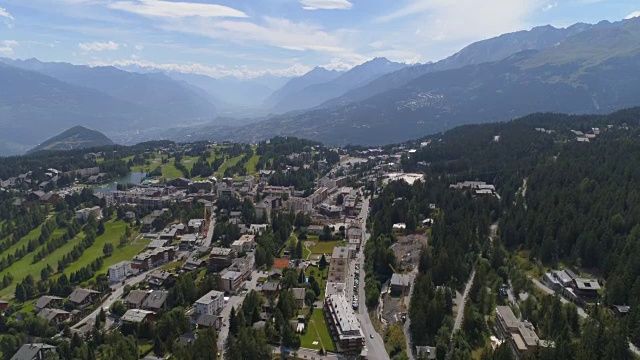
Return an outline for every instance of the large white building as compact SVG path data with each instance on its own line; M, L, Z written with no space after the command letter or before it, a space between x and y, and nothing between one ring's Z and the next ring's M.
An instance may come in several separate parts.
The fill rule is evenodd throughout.
M195 312L199 314L216 315L220 313L220 312L224 306L224 293L216 290L212 290L196 301L194 305Z
M110 282L113 283L119 282L125 279L128 275L132 273L131 264L129 261L122 261L109 267L108 271Z
M339 352L349 355L359 355L364 347L365 340L361 328L360 323L355 314L349 302L343 294L333 294L325 298L324 305L324 313L333 338Z

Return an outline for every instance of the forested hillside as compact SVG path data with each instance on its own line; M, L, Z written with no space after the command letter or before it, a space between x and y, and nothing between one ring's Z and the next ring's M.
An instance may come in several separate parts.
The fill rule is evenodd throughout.
M507 123L463 126L440 135L418 141L408 146L431 140L430 144L403 156L402 163L405 171L425 170L427 181L412 186L395 184L387 186L373 203L372 246L382 241L381 250L371 251L370 271L382 281L390 275L390 270L379 262L384 251L393 241L392 224L405 221L408 232L425 230L418 227L424 217L435 218L428 247L422 251L419 270L409 312L413 345L437 346L438 358L451 350L454 358L466 358L472 350L484 348L495 306L505 303L498 290L509 280L518 291L534 292L525 269L520 267L522 254L528 257L527 262L542 268L568 266L580 273L590 273L600 278L603 289L600 300L586 309L590 316L585 323L578 324L575 306L539 294L521 305L522 316L534 324L541 338L554 341L556 348L536 351L532 359L630 359L625 338L640 344L640 243L640 209L637 185L640 181L640 145L638 121L640 109L630 109L607 116L570 116L555 114L536 114ZM477 272L460 332L449 344L453 317L449 288L461 290L473 267ZM485 181L496 186L497 196L474 196L471 192L449 188L450 184L466 180ZM612 319L606 307L622 304L631 305L631 313L621 321ZM492 242L486 241L490 226L496 220L498 235ZM486 350L483 359L502 358L499 351ZM593 133L589 142L577 141L577 133ZM606 349L594 347L594 343L607 344Z

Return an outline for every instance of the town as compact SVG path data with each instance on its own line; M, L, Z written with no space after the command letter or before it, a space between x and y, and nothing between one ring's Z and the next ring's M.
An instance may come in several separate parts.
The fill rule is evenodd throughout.
M0 306L5 318L32 321L43 329L27 338L18 338L1 349L6 359L41 358L47 353L84 351L87 342L102 338L101 352L117 342L135 338L135 357L147 359L194 356L206 346L215 347L214 358L245 358L244 336L258 336L266 341L252 349L274 358L339 359L396 359L399 355L421 359L446 359L477 306L479 283L493 283L499 290L488 322L494 325L487 343L494 352L506 345L516 358L525 358L544 348L555 349L554 340L541 339L535 326L523 316L538 297L555 294L563 304L575 303L578 315L585 320L600 296L601 281L566 269L549 269L536 277L515 268L502 277L480 260L468 264L457 286L438 286L431 291L423 273L424 257L441 237L442 213L454 211L429 194L416 209L411 193L430 186L445 195L493 206L503 199L495 185L476 179L446 182L442 187L426 176L432 164L422 159L435 139L382 148L328 148L314 142L293 138L276 138L254 145L199 143L193 144L155 143L112 151L76 152L77 163L93 166L76 168L58 159L0 182L8 220L2 224L2 253L10 254L0 260ZM446 310L426 331L412 312L435 303ZM487 227L489 243L496 243L498 221ZM629 314L630 306L616 305L610 310L616 317ZM435 338L436 331L446 327L452 336ZM465 217L466 221L480 221L484 215Z

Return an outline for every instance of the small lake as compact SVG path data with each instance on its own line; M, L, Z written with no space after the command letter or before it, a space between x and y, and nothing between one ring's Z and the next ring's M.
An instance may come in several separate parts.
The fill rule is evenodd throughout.
M146 178L146 173L142 172L132 172L125 176L119 178L114 181L104 184L98 185L94 187L95 191L101 193L110 193L117 190L117 184L130 183L138 185Z

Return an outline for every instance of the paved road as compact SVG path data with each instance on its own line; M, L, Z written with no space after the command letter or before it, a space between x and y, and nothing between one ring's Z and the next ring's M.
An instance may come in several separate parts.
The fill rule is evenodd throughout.
M368 351L368 359L375 360L386 360L390 359L387 353L381 336L375 330L371 322L365 301L365 284L364 277L362 277L359 286L359 311L358 315L366 341L365 345ZM364 250L366 243L369 239L370 234L366 233L366 221L368 214L369 200L367 197L363 202L361 214L362 221L363 237L360 250L356 260L360 265L360 269L364 269Z
M207 248L211 245L213 233L215 225L215 212L212 212L212 214L210 218L210 226L209 226L207 235L203 241L203 247Z
M123 294L124 286L121 282L117 284L112 286L113 291L107 299L95 310L83 319L70 328L74 329L85 323L90 319L94 319L99 313L101 308L108 308L115 302L121 298ZM132 286L144 280L148 274L156 269L152 269L145 272L139 274L134 277L129 278L125 280L125 285L129 285Z
M240 306L243 303L245 296L231 296L228 301L223 308L221 314L220 314L223 318L223 325L218 333L217 338L217 347L220 354L219 358L222 359L224 358L224 354L225 344L228 336L229 328L229 322L228 324L229 317L232 307L237 311Z
M342 359L345 357L338 354L333 353L329 353L325 355L319 355L318 350L312 349L303 348L299 348L297 351L289 353L291 357L294 358L293 355L296 354L296 359L321 360L335 360ZM281 347L272 346L272 354L281 354Z
M529 277L534 285L542 291L550 295L554 295L555 293L554 291L538 280L530 276ZM628 342L629 348L636 356L640 356L640 349L630 342ZM585 319L590 316L580 307L577 307L577 311L579 316ZM560 301L564 304L568 303L570 302L563 297L559 295Z
M464 315L467 299L476 273L475 268L467 282L461 299L460 300L457 305L457 313L454 324L453 330L451 334L451 338L453 338L453 334L461 327Z

